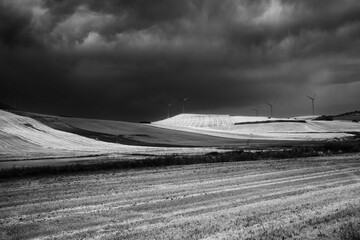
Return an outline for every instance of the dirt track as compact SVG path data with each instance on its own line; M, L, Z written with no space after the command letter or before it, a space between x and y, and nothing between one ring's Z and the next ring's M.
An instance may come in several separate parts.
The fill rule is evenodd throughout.
M76 238L127 239L234 239L256 238L278 239L284 236L302 239L338 239L339 227L346 222L360 222L360 154L351 155L283 160L269 160L249 162L193 165L143 170L137 170L23 179L1 182L0 209L0 239L51 238L63 239Z

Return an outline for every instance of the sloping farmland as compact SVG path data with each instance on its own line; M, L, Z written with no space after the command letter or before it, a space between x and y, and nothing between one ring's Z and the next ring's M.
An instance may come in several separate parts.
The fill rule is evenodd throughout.
M63 117L39 114L23 112L19 112L19 114L33 118L50 127L59 130L101 140L116 143L120 143L128 145L147 146L188 146L208 147L229 146L245 146L247 142L242 139L235 139L218 137L205 134L201 134L156 127L151 124L145 124L117 121L82 118ZM258 144L270 144L270 142L259 141Z
M200 134L156 127L151 124L142 124L118 121L102 120L78 118L67 118L61 117L60 121L77 128L95 132L120 136L125 139L136 141L140 144L156 145L179 146L197 146L201 147L218 146L223 146L244 145L245 141L235 139L212 136L204 134Z
M355 122L347 121L317 121L306 118L277 118L251 117L220 115L181 114L174 117L153 123L152 125L157 127L201 134L226 138L239 139L253 141L265 140L302 141L307 141L312 140L319 141L337 138L343 138L352 136L350 132L360 132L360 124Z
M144 156L151 156L173 154L200 154L216 150L212 148L189 148L155 147L133 146L103 142L66 132L53 129L29 117L20 116L12 113L0 110L0 167L19 166L19 164L27 164L26 160L32 160L34 161L44 159L47 164L57 163L83 159L87 161L86 157L95 157L99 156L119 159L124 158L134 158ZM50 159L58 159L58 161L47 161Z

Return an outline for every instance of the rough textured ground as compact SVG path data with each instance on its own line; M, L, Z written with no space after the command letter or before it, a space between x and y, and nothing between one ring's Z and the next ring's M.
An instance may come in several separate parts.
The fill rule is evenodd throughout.
M41 177L1 181L0 186L0 239L70 239L90 238L95 239L273 239L289 238L300 239L340 239L342 224L360 222L360 154L349 154L340 156L277 160L180 166L164 168L96 173L90 174Z

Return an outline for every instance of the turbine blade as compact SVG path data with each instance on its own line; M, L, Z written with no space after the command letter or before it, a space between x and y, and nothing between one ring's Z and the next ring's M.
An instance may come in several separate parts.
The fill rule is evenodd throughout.
M162 100L161 104L167 107L169 107L173 104L171 103L167 103L163 101Z

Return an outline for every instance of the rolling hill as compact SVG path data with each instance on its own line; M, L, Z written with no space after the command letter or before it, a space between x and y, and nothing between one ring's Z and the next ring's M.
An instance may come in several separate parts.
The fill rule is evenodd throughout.
M244 145L245 141L236 139L224 138L202 134L180 131L169 129L159 128L151 124L145 124L117 121L94 119L82 118L64 117L16 111L16 114L32 118L50 127L58 130L72 133L86 137L103 141L128 145L145 146L151 146L174 147L178 146L185 147L190 147L194 146L203 147L232 146Z
M189 148L135 146L111 143L101 141L89 138L72 133L55 129L48 126L32 118L19 115L5 111L0 110L0 168L6 166L17 166L21 160L46 160L47 164L51 164L51 159L64 159L68 158L70 161L93 157L116 158L120 159L125 158L135 158L143 156L155 156L171 154L199 154L214 151L214 148Z
M171 118L155 122L151 125L161 128L170 129L226 138L256 140L274 140L293 141L324 140L339 138L350 137L354 133L360 132L360 124L355 122L338 120L328 121L316 120L316 116L312 117L280 118L255 117L233 116L227 115L193 114L181 114Z
M64 117L23 112L16 110L0 110L0 161L3 166L5 161L8 166L20 160L34 160L63 159L62 162L71 161L79 161L96 158L140 158L146 156L155 156L171 154L199 154L214 151L215 147L225 148L230 147L243 147L250 146L254 147L279 145L289 143L294 144L306 141L319 141L346 138L360 133L360 124L354 121L342 120L324 121L315 119L318 116L310 116L291 118L276 118L202 114L181 114L174 117L149 124L132 123L117 121Z

